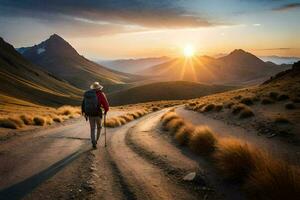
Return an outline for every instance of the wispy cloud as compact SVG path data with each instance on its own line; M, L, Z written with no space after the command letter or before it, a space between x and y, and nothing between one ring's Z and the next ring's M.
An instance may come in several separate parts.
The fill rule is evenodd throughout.
M289 3L291 4L287 4L271 9L274 11L286 11L295 9L299 9L300 7L300 3Z
M99 26L111 24L122 26L123 25L135 25L148 28L180 28L216 26L225 23L217 22L212 19L205 18L185 9L178 4L179 0L150 1L146 0L112 0L90 1L75 0L71 1L65 0L56 0L48 1L45 3L39 0L0 0L0 15L23 16L42 19L49 21L59 21L68 16L68 20L73 17L76 21L80 20L81 22L93 24Z

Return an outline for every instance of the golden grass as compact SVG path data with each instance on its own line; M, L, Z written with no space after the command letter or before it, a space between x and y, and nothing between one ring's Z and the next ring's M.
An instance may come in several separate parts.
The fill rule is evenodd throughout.
M253 117L254 115L253 111L249 108L248 107L244 107L244 108L240 113L239 118L243 119L246 118Z
M177 130L183 126L184 126L185 123L184 120L178 117L179 118L174 118L167 122L165 126L165 130L171 131L170 132L173 136L177 131Z
M254 171L250 174L246 184L245 188L253 199L267 199L271 200L294 199L298 199L300 196L300 171L299 167L294 166L284 161L279 160L275 160L269 156L265 155L263 159L261 159L259 165L257 165Z
M211 129L209 127L205 126L198 126L200 127L196 127L190 138L189 145L189 146L193 152L204 155L208 154L214 151L217 143L217 139L215 135Z
M195 129L195 127L193 125L186 123L178 129L175 135L175 140L181 145L187 145L189 142L191 136Z
M0 118L0 127L4 128L17 129L18 127L18 125L13 121L7 118Z
M242 104L240 104L232 106L232 114L236 114L235 115L240 113L240 112L246 108L246 106Z
M112 128L120 126L125 124L136 119L145 115L149 113L149 110L143 109L144 110L140 110L133 112L118 116L110 118L106 120L105 126Z
M249 174L255 167L259 161L258 157L261 154L257 151L251 146L237 139L228 138L219 140L217 147L217 151L215 152L213 156L216 162L216 166L222 173L227 179L240 180L238 181L245 180L249 175Z
M20 115L20 119L22 120L25 125L34 125L33 117L31 115L23 114L24 115Z
M245 104L246 105L253 105L253 99L249 97L245 97L241 99L240 102L241 103Z
M38 126L44 126L46 122L45 118L41 116L37 116L33 118L34 124Z

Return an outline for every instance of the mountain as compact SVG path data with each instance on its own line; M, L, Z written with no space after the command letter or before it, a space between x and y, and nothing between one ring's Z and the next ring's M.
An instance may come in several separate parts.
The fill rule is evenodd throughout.
M121 105L138 103L142 102L146 102L164 100L178 100L189 99L207 95L226 91L231 90L237 88L232 86L212 85L207 85L194 82L182 81L171 81L169 82L159 82L147 84L140 86L135 87L125 90L109 94L108 97L111 105Z
M294 64L292 63L296 62L300 60L300 57L291 57L277 56L273 55L275 56L262 56L260 57L263 61L267 62L268 61L281 65L279 64Z
M19 48L18 51L26 58L32 62L42 67L47 71L77 87L83 89L87 89L92 82L97 81L103 84L103 85L107 85L119 83L120 84L130 82L138 77L129 74L117 72L106 68L89 60L78 54L78 53L71 45L58 35L55 34L50 36L50 38L39 44L31 47L27 47Z
M300 61L298 61L293 64L291 69L286 70L279 73L274 76L273 76L262 84L274 84L278 83L283 84L281 83L286 82L290 84L293 82L293 85L299 85L300 79Z
M237 85L249 85L262 82L271 76L290 67L285 65L280 66L270 62L265 62L254 55L245 51L238 49L225 56L218 58L214 58L206 56L195 57L190 59L178 58L152 67L148 69L144 70L142 74L155 76L162 80L186 80L207 83Z
M0 81L1 89L0 87L1 103L5 101L4 97L10 98L8 97L14 98L33 103L42 105L55 106L65 104L69 104L74 105L79 104L80 100L81 100L82 90L79 89L56 77L50 73L46 72L26 59L19 53L14 49L14 47L6 42L0 37Z
M136 74L141 71L145 70L150 67L156 65L166 62L171 59L167 57L156 57L155 58L151 58L131 59L124 59L114 60L98 61L98 63L103 65L109 68L114 70L123 72Z

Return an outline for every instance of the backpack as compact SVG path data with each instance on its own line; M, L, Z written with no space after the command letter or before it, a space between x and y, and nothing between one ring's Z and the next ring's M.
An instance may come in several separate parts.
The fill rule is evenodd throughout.
M88 116L100 116L102 115L102 111L101 111L97 95L95 90L89 90L84 93L84 106L85 114Z

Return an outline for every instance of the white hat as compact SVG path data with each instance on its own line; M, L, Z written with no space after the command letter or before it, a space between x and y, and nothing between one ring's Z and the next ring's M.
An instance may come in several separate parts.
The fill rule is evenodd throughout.
M98 83L100 82L94 82L90 87L90 89L94 89L101 90L103 89L103 86Z

